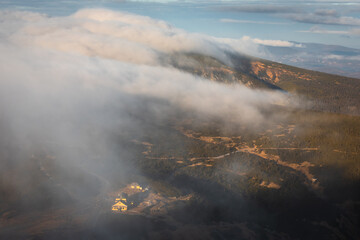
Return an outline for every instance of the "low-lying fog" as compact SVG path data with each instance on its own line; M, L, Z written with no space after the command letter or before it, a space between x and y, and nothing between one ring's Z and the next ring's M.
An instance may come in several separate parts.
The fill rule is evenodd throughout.
M227 64L232 64L225 53L233 50L229 45L216 42L213 38L197 34L191 34L171 26L165 22L141 16L101 9L84 9L70 16L62 17L51 17L37 13L14 11L2 11L0 15L0 95L1 123L7 127L6 134L2 134L2 139L11 139L6 144L14 145L29 156L20 161L28 161L31 155L39 151L53 153L61 164L68 166L81 166L89 172L103 173L127 156L121 154L123 146L114 144L109 136L130 129L139 136L144 129L138 118L150 118L153 122L164 120L175 109L192 113L200 119L213 118L221 119L224 125L233 124L250 128L255 128L269 121L276 121L276 113L270 119L264 115L262 110L269 110L275 104L289 104L286 94L273 91L253 90L241 85L226 85L206 80L178 70L170 66L169 60L174 53L196 53L214 57Z

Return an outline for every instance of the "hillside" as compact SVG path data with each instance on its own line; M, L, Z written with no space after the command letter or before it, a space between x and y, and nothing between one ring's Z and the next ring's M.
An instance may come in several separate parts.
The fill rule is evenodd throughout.
M264 115L269 116L273 112L284 117L253 130L238 124L226 124L215 117L200 118L194 113L173 107L160 120L156 112L148 111L147 106L157 106L159 101L146 96L138 100L144 106L142 110L129 112L141 127L141 131L129 123L120 130L110 130L111 150L120 154L110 159L105 159L105 153L90 157L98 164L92 169L82 165L69 167L46 149L29 154L26 150L13 144L16 140L9 132L12 123L0 121L0 129L7 137L0 140L0 151L2 163L0 189L0 238L61 239L102 239L106 238L137 239L341 239L356 239L360 238L359 225L360 196L358 190L360 186L360 141L359 92L359 80L310 71L245 56L232 56L232 67L210 57L190 54L175 56L172 65L191 73L226 84L244 84L249 87L273 90L284 90L312 101L311 108L291 108L276 106ZM134 181L151 190L139 198L137 204L130 212L114 213L110 211L115 197L127 188ZM27 176L20 181L16 181L19 176ZM20 159L27 159L26 164Z
M214 58L191 54L182 57L187 58L191 65L184 64L185 60L177 60L180 58L175 58L173 65L184 70L212 80L227 83L229 84L239 82L253 88L281 89L291 93L299 95L310 101L308 107L314 110L359 115L360 113L360 97L359 99L360 88L359 79L340 76L298 68L274 62L248 56L244 55L235 55L231 56L232 66L228 66L220 61Z

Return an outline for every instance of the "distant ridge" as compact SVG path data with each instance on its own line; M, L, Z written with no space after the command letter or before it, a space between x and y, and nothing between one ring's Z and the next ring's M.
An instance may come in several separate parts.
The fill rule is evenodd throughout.
M314 71L291 66L246 55L230 55L232 66L227 65L219 60L212 57L192 53L190 54L180 54L173 56L172 66L180 69L211 80L228 84L241 83L249 87L254 88L276 89L298 94L305 97L313 103L312 110L355 115L360 115L360 79L347 77Z

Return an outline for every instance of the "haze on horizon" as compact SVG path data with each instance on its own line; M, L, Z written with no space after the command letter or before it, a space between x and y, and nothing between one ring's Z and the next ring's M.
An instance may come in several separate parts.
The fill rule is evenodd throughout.
M109 0L95 1L91 0L73 1L39 1L33 2L18 0L14 1L0 1L0 9L8 9L41 12L53 16L63 16L72 14L83 8L104 8L137 14L165 21L175 27L194 33L198 33L222 39L228 43L232 42L234 46L244 53L270 60L308 69L353 77L360 77L360 72L357 68L360 64L360 2L356 1L285 1L177 1L127 1Z

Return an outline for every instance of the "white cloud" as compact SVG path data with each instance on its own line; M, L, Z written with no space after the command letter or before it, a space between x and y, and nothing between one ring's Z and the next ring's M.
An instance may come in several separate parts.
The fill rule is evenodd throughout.
M260 21L246 20L232 19L224 18L219 20L221 21L219 22L230 23L237 23L254 24L263 24L280 25L285 25L289 23L280 22L276 22Z
M351 56L347 56L332 54L330 55L324 56L324 59L335 60L339 60L356 61L360 61L360 55Z
M216 38L216 41L223 43L227 45L232 49L236 51L248 54L259 57L269 57L268 53L264 51L265 50L259 47L264 46L285 47L302 47L302 44L295 43L287 41L277 40L265 40L257 38L252 38L248 36L243 37L239 39L223 38Z
M101 9L85 9L67 17L57 17L51 18L39 14L14 12L6 12L2 17L7 22L2 22L0 32L10 37L14 41L20 44L25 44L75 53L84 54L90 56L97 56L130 62L136 62L146 64L153 64L157 63L162 54L166 54L179 51L200 53L216 57L226 61L226 57L222 50L207 37L203 35L195 34L190 34L182 30L177 29L162 21L155 20L147 17ZM11 23L12 29L16 29L16 32L7 31L10 19L14 19ZM30 25L26 21L25 16L33 18ZM20 18L15 17L22 14Z
M256 43L268 46L285 47L300 47L303 45L299 44L296 44L288 41L278 40L264 40L256 38L253 39L249 39ZM248 39L248 37L245 37L243 38Z
M321 12L309 13L298 13L284 14L285 17L295 21L300 22L316 24L337 25L359 26L360 24L360 19L358 18L347 16L338 16L328 11L319 11Z
M163 22L140 16L100 9L80 10L72 16L52 18L38 14L23 12L5 12L0 15L0 105L2 112L2 120L11 123L11 130L18 146L31 152L38 147L55 152L60 159L68 159L80 165L79 160L88 161L87 166L98 163L94 156L100 155L103 163L110 161L118 161L119 157L112 149L113 144L109 136L130 129L140 132L143 126L138 123L138 118L153 121L167 119L170 112L176 109L193 114L200 119L216 118L222 120L224 125L245 126L252 129L277 119L276 113L270 116L268 111L275 104L287 104L288 98L284 93L268 91L253 90L241 85L229 86L209 81L174 69L165 62L172 52L181 51L189 51L223 57L222 49L232 50L230 46L215 39L199 35L194 35L174 28ZM144 112L144 105L148 106Z
M300 32L309 33L326 34L332 34L349 35L360 35L360 30L359 28L355 28L347 30L330 30L318 27L319 26L315 26L307 30L301 30L296 32Z

